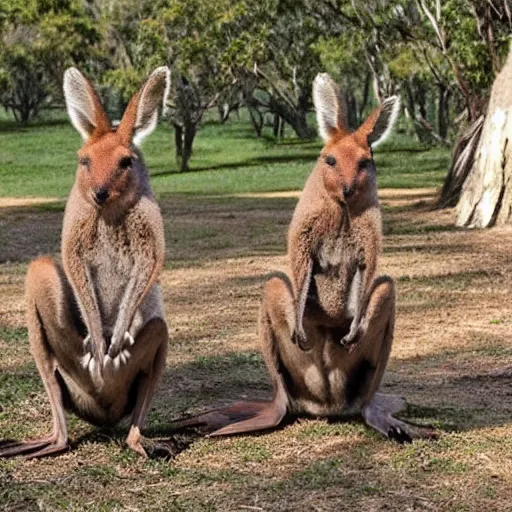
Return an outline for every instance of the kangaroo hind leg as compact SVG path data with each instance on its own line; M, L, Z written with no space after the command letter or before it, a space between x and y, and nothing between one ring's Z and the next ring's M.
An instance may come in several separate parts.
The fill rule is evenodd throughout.
M130 367L139 373L140 378L137 388L134 408L129 432L126 441L130 449L146 457L147 455L141 443L142 437L141 433L150 404L162 375L165 367L168 342L168 330L165 321L160 318L152 318L142 329L138 334L133 346L129 363Z
M393 415L398 413L406 407L405 400L399 396L385 394L377 392L382 380L388 362L393 340L395 313L395 295L394 284L391 278L385 276L377 279L373 286L363 320L364 328L360 340L351 356L361 360L366 360L374 369L363 391L363 400L362 415L367 425L376 430L383 435L401 444L410 442L415 438L432 436L424 430L416 428L406 422L396 419Z
M270 377L274 392L274 396L271 402L261 403L256 406L253 402L252 407L257 409L257 412L247 419L230 424L212 433L212 436L230 435L271 429L280 425L287 413L288 407L288 397L281 369L282 364L280 358L280 343L289 343L291 349L296 347L292 343L292 337L295 330L295 304L291 284L287 275L279 273L270 278L265 284L259 318L259 334L264 360Z
M224 408L212 410L205 413L178 421L173 424L173 430L178 430L190 427L204 427L208 430L214 430L208 435L213 437L240 434L271 429L279 426L286 415L288 400L283 381L279 368L277 338L279 334L284 334L291 346L291 341L295 319L293 294L287 276L280 274L271 278L266 284L264 290L259 322L259 332L264 358L274 390L274 397L272 401L264 402L239 402ZM276 333L280 328L282 333Z
M61 382L57 378L59 360L66 356L71 360L81 350L82 340L75 327L72 312L69 305L74 303L71 290L62 272L50 258L43 257L32 262L29 267L26 280L26 290L28 329L30 348L50 402L53 422L53 429L51 434L40 438L0 445L0 457L24 455L30 458L37 458L61 453L69 448Z

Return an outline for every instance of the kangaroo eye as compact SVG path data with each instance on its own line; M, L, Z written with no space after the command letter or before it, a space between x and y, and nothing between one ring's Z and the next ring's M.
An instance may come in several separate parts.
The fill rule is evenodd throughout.
M330 155L329 155L325 157L325 160L326 164L332 167L336 165L336 159L334 156Z
M371 168L372 162L370 159L366 159L359 162L359 169L360 171L364 170L368 170Z
M130 157L124 157L120 160L119 165L119 167L122 169L126 169L132 166L132 158Z
M80 166L89 167L90 165L90 159L87 157L80 157L78 161Z

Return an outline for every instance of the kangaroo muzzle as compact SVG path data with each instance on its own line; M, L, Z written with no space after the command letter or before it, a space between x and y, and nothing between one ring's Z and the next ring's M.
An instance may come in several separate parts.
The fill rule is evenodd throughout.
M93 195L95 202L99 205L101 205L105 203L109 197L109 193L108 188L104 187L102 187L96 190L95 190Z
M345 185L343 188L344 197L347 198L349 198L353 196L355 192L355 188L353 186L349 186Z

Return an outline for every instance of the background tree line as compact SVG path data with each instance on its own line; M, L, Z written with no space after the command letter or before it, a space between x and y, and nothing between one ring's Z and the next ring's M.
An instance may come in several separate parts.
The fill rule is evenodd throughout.
M207 109L217 108L220 122L226 122L234 111L247 107L256 136L260 136L265 122L271 121L276 138L288 127L300 138L311 138L315 133L306 116L312 107L311 84L316 73L327 70L341 85L349 125L355 127L374 102L396 92L402 96L407 129L424 144L455 144L453 159L440 200L440 205L455 205L472 164L472 159L481 131L492 84L506 58L512 25L510 0L257 0L218 0L211 2L197 0L0 0L0 103L19 123L27 123L46 108L62 105L61 81L64 68L74 64L98 80L109 111L120 112L141 81L153 67L166 63L174 69L169 118L175 128L176 156L182 171L187 170L195 136Z

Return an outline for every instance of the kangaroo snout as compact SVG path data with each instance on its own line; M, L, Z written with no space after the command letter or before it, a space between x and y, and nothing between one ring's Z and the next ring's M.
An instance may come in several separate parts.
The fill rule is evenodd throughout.
M107 187L103 187L96 189L93 194L94 199L97 204L101 205L105 203L109 197L109 191Z
M343 188L344 198L349 198L353 196L355 191L354 187L351 184L350 186L347 185L343 186Z

